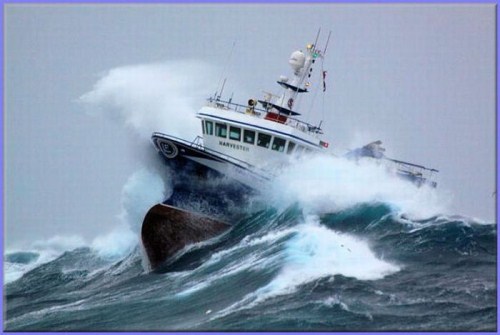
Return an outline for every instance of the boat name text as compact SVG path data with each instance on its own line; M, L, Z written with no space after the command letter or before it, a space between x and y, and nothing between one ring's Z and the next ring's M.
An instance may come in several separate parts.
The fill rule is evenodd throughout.
M219 145L221 146L228 147L233 149L240 150L248 152L249 150L249 148L245 146L237 144L233 144L228 142L223 141L219 141Z

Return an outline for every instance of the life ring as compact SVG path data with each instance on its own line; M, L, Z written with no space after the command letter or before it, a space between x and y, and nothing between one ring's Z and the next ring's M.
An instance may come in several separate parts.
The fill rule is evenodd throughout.
M171 159L175 158L178 154L178 149L176 145L170 141L169 141L164 140L160 142L160 148L162 152L165 157Z

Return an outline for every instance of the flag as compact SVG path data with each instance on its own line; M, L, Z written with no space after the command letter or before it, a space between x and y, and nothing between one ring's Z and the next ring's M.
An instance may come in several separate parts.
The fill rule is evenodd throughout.
M323 74L323 92L327 91L326 90L326 77L327 71L323 71L322 76Z

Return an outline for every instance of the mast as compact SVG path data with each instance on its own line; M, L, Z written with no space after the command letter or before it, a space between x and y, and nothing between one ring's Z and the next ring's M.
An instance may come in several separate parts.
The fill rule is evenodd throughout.
M299 115L301 115L295 112L291 113L286 113L286 110L292 111L298 94L308 92L309 81L308 81L311 76L316 59L323 58L324 52L326 52L326 46L324 51L321 51L316 45L320 32L319 30L314 44L307 44L305 52L298 50L292 53L289 59L289 64L293 71L293 77L290 79L282 75L277 83L286 89L281 96L272 105L278 109L280 113Z

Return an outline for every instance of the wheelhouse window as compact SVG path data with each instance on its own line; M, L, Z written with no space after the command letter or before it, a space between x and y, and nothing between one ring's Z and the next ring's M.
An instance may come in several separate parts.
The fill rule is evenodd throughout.
M251 145L255 144L255 133L254 131L245 129L244 131L243 140L246 143L253 144Z
M230 126L229 137L229 138L233 140L240 141L241 137L241 129L236 127Z
M215 128L216 134L218 137L227 138L227 126L224 124L216 123Z
M284 152L285 147L286 143L286 140L275 136L272 145L272 150L278 151L280 152Z
M205 121L205 133L209 135L213 135L213 122L211 121Z
M271 140L271 136L266 134L260 133L258 134L257 145L265 148L269 148Z
M287 150L287 154L291 154L292 153L294 148L295 148L295 143L290 141L288 144Z

